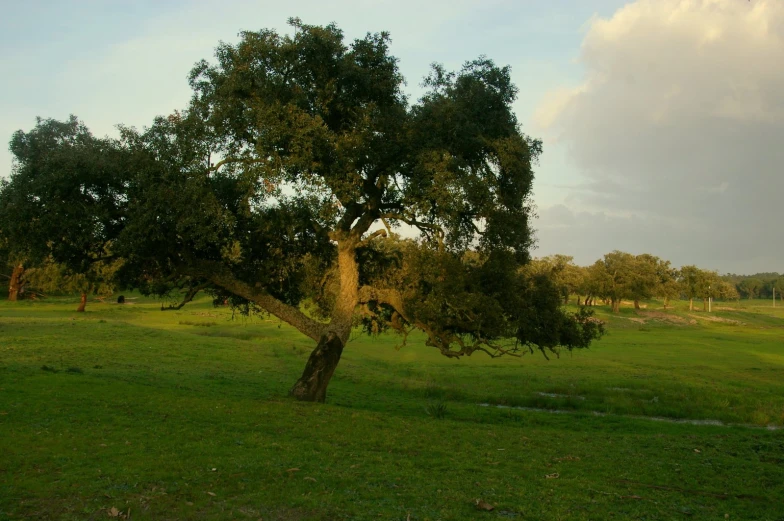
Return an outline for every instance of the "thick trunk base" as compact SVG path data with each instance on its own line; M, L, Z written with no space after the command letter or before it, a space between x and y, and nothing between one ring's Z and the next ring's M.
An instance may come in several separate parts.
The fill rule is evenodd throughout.
M339 362L344 345L338 336L333 333L329 333L321 338L317 346L311 354L302 375L290 391L290 395L301 401L307 401L325 403L328 384Z
M79 306L77 310L77 312L84 312L86 307L87 299L87 294L85 293L81 293Z
M9 287L9 295L8 299L11 301L16 301L20 298L20 294L23 292L22 287L22 277L25 270L21 264L14 267L11 277Z

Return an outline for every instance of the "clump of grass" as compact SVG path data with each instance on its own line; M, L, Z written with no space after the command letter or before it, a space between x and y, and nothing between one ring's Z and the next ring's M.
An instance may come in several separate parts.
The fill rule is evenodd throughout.
M424 390L424 394L425 398L432 399L443 399L445 392L443 388L437 385L434 381L428 380L425 385Z
M216 322L203 321L197 322L191 321L185 320L187 321L179 321L180 326L181 325L186 325L200 327L208 327L217 326Z
M41 368L43 371L55 373L59 372L59 370L53 367L45 365L44 364Z
M65 371L69 373L83 374L85 372L79 367L77 367L73 366L75 367L70 367Z
M434 401L427 404L424 409L426 414L434 418L441 419L445 417L447 410L447 404L442 401Z

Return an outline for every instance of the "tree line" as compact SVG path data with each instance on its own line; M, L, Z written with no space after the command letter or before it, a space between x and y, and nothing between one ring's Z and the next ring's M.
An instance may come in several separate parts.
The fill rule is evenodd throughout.
M606 254L590 266L578 266L573 261L573 257L558 254L532 260L524 269L550 277L558 288L565 303L569 303L571 297L576 295L577 305L594 306L598 300L609 304L614 312L618 312L622 301L631 301L638 310L642 301L657 297L663 300L664 308L668 308L672 299L688 299L689 309L693 311L695 301L702 301L703 309L707 309L709 299L720 300L735 300L741 298L771 298L774 292L784 303L784 276L774 273L761 274L755 276L721 275L716 271L702 269L691 264L676 269L669 261L650 254L635 255L617 250Z

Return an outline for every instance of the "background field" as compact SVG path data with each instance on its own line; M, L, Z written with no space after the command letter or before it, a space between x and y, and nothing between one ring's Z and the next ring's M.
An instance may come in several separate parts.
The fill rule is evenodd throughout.
M685 302L666 314L654 301L638 312L626 307L618 317L598 312L608 323L609 334L591 349L548 361L535 354L519 359L445 359L413 337L406 348L396 350L397 336L352 339L331 385L327 405L295 403L285 395L303 368L312 343L275 319L237 317L202 300L177 311L159 312L159 303L138 298L128 304L90 303L87 314L76 314L73 299L0 304L0 519L103 519L115 515L132 519L388 519L393 520L510 519L784 519L784 431L772 429L784 425L784 311L763 300L720 305L715 313L689 312ZM476 501L496 507L493 511L478 510Z

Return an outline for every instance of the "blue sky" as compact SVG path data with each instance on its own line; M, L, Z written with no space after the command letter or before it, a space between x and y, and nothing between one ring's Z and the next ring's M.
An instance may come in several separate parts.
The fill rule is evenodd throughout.
M778 233L756 208L754 187L766 193L779 188L777 138L784 138L784 116L776 112L784 100L784 81L776 71L784 61L784 2L777 0L662 0L374 1L157 1L2 1L0 23L0 139L7 143L15 129L32 129L36 116L62 118L75 113L98 135L113 134L116 123L142 127L155 117L186 106L190 93L185 76L195 61L211 57L218 41L235 41L238 31L271 28L287 32L286 18L294 15L311 24L337 23L350 38L382 30L389 31L412 97L432 61L453 68L482 54L510 66L520 93L515 109L525 131L544 140L545 148L535 185L539 247L533 254L566 253L583 265L614 249L658 254L679 265L692 263L723 271L783 270L784 244L759 252L750 236ZM0 177L11 173L11 158L5 146L0 149ZM726 249L728 232L747 253ZM761 204L778 204L763 194ZM746 205L745 212L736 211L734 203Z

